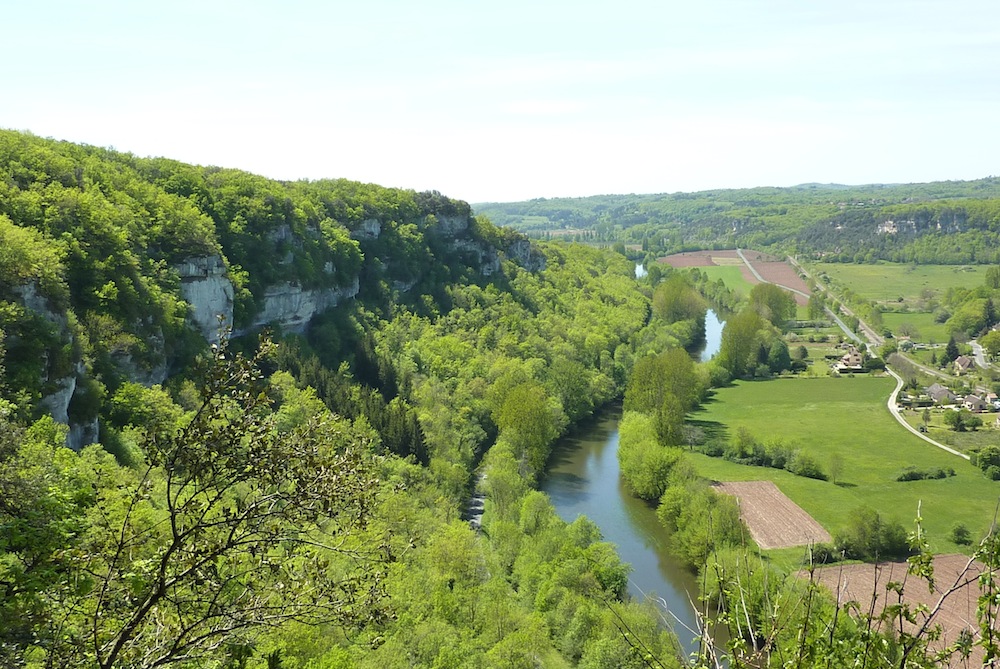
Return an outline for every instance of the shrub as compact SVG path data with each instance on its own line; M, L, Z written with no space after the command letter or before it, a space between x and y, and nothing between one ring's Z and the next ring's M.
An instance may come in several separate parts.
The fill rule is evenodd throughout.
M827 477L816 460L811 456L801 450L795 452L791 460L786 467L787 470L796 475L820 480L827 480Z
M954 543L960 545L967 545L971 544L971 533L965 525L961 523L956 523L952 528L949 535L949 539Z
M912 552L908 543L906 531L898 521L885 520L875 510L868 507L860 507L852 512L847 528L838 533L835 542L837 549L843 552L847 558L865 560L875 560L907 557Z

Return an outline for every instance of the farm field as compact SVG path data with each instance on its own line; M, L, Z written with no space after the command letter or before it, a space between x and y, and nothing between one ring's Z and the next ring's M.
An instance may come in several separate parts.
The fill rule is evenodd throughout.
M881 613L887 603L895 600L893 593L887 597L886 587L890 581L905 582L904 599L915 611L921 604L929 610L935 607L942 593L958 582L965 584L948 597L934 620L942 627L942 637L931 642L931 649L939 650L956 641L960 632L967 629L978 631L977 608L979 592L976 579L986 568L979 562L969 563L969 558L963 555L940 555L935 557L933 563L936 585L934 592L930 592L923 581L907 575L907 563L883 563L878 571L871 565L837 565L816 569L816 579L842 601L854 600L865 606L875 598L875 615ZM975 646L967 664L955 656L949 666L983 666L984 654L982 647ZM923 617L918 614L918 620L922 623ZM916 628L908 624L910 631Z
M721 482L715 486L718 491L738 498L741 516L758 546L763 549L785 548L820 543L830 543L832 539L828 532L769 481Z
M911 312L907 313L889 312L882 312L883 324L891 330L896 336L900 336L899 330L901 325L906 324L915 328L916 333L910 337L913 341L931 343L946 343L949 338L949 333L944 323L935 323L933 314L929 312Z
M732 291L744 297L748 295L756 281L744 265L741 263L737 265L699 267L699 271L708 276L712 282L722 279L723 283Z
M965 523L974 536L985 533L992 517L1000 485L986 479L981 472L966 461L934 447L903 429L892 417L884 404L895 384L890 377L787 378L758 382L740 382L718 390L702 409L689 416L693 423L702 427L710 437L730 442L741 425L763 443L778 441L810 453L829 476L835 465L840 469L835 482L802 478L785 471L737 464L695 453L691 457L702 476L715 481L769 480L834 535L845 525L848 512L860 506L869 506L910 528L920 505L929 542L935 552L963 551L946 538L955 522ZM946 479L898 482L896 476L909 466L919 469L953 468L957 475Z
M920 265L883 263L871 265L860 265L844 263L811 263L807 267L815 277L824 272L837 282L853 291L864 299L887 303L897 303L900 296L906 301L917 300L924 289L934 290L939 296L951 287L967 287L980 285L984 282L986 267L963 265Z

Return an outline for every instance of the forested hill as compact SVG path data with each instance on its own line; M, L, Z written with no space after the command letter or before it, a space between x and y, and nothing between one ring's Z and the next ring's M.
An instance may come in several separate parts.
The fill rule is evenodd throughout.
M486 203L474 205L475 212L487 215L493 221L539 237L566 235L584 240L641 244L644 251L661 254L696 248L751 247L790 253L821 255L829 260L854 261L883 260L949 263L1000 263L1000 177L971 181L955 181L920 184L882 184L855 186L828 184L807 184L786 188L758 188L650 195L605 195L582 198L540 199L514 203Z
M511 257L529 266L540 261L523 237L471 217L468 205L433 192L419 193L348 181L278 182L233 169L194 166L162 158L147 159L105 149L43 139L19 132L1 131L0 140L0 327L6 335L6 389L24 414L50 413L75 427L70 440L76 445L96 440L102 398L125 381L160 383L182 367L226 326L244 333L267 325L289 332L303 332L315 316L339 303L356 299L386 308L390 303L414 301L427 307L448 302L448 283L481 281L500 270L501 259Z
M278 182L237 170L195 166L0 130L0 642L0 667L183 667L643 667L651 656L678 667L675 639L659 626L653 609L624 599L628 569L586 518L567 525L533 484L560 434L621 394L636 358L693 342L703 330L704 304L682 318L665 320L651 304L652 284L635 280L635 264L616 252L584 246L537 242L471 214L468 204L441 196L344 181ZM476 488L487 497L478 533L463 518L463 509Z

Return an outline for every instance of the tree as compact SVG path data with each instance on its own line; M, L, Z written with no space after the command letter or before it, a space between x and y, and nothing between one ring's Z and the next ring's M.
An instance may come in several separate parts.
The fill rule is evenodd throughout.
M96 667L154 667L182 660L207 663L222 657L222 646L249 645L261 631L290 622L354 622L380 616L381 585L387 558L379 542L369 541L364 530L375 509L377 486L366 439L355 434L350 425L327 414L282 434L277 428L259 363L273 348L266 342L253 360L230 355L227 344L218 347L205 375L201 406L183 430L152 432L144 445L149 465L129 477L104 460L94 472L97 497L91 524L73 555L88 586L69 592L63 604L78 643L73 655Z
M494 417L497 426L500 430L500 436L509 442L520 459L528 465L534 473L541 472L544 468L552 441L556 438L562 429L565 417L561 409L557 409L551 405L549 397L544 387L535 381L527 381L514 387L507 393Z
M950 336L943 355L940 360L941 360L942 364L949 364L959 357L959 352L957 343L954 336Z
M812 320L818 320L824 318L826 314L826 306L825 301L822 295L818 293L813 293L809 298L807 308L808 317Z
M957 432L963 432L969 430L974 431L982 426L982 419L967 409L946 411L944 415L944 422Z
M984 285L988 288L995 290L1000 289L1000 266L992 266L987 268L985 276Z
M666 280L658 285L653 293L652 304L653 313L669 323L683 320L696 319L704 319L706 310L705 301L683 274L673 274Z
M789 319L794 318L796 311L796 302L790 293L775 284L769 283L760 283L753 286L749 295L750 307L754 310L763 318L779 329L783 329Z
M716 357L720 365L729 371L731 376L738 378L752 372L756 364L755 355L758 350L758 331L764 326L765 322L755 310L746 309L727 320L723 331L719 352Z
M992 358L1000 357L1000 331L992 330L978 339L979 342Z

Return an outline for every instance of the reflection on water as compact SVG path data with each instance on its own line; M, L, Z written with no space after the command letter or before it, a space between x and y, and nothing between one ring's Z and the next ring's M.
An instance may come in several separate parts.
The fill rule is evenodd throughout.
M621 416L621 407L613 407L580 426L573 434L558 443L551 459L547 476L541 487L550 497L560 517L569 522L584 514L597 524L606 540L616 544L622 560L631 564L633 569L629 581L629 594L638 599L649 597L660 601L667 611L664 618L676 632L686 652L697 650L692 641L696 624L691 602L697 600L698 590L695 576L675 561L666 549L666 533L656 517L654 507L632 496L621 480L617 458L618 426Z
M708 309L706 314L705 323L705 341L703 347L698 353L698 358L701 362L705 362L711 359L718 351L721 345L722 332L724 325L724 321L720 319L716 312L712 309Z

